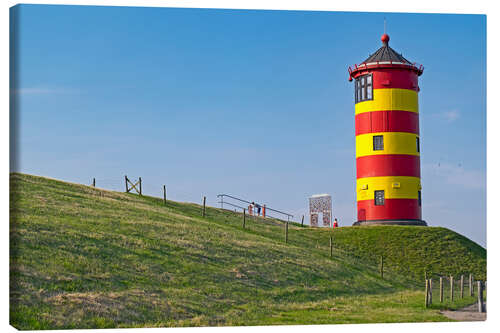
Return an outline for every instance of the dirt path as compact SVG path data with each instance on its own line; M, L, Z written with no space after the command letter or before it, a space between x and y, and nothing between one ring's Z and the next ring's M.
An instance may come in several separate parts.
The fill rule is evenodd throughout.
M486 312L480 314L478 311L478 303L476 303L456 311L441 311L441 315L442 314L451 319L459 321L486 321ZM486 311L486 302L484 306Z

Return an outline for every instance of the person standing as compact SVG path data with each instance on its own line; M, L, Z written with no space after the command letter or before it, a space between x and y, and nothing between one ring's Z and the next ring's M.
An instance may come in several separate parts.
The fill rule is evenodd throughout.
M338 223L337 218L334 219L333 228L337 228L338 227Z
M257 211L257 215L260 216L261 212L261 206L259 204L255 204L255 207Z

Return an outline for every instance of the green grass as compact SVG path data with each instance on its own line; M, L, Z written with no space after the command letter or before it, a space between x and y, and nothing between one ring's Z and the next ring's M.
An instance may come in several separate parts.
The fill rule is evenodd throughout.
M250 218L242 230L242 215L231 211L208 207L206 217L202 219L200 205L170 201L164 206L162 199L115 192L28 175L11 174L10 220L10 322L18 329L45 329L135 327L343 323L438 321L448 320L435 309L425 309L422 279L417 279L422 265L415 261L415 273L407 274L393 264L388 264L384 279L380 278L378 265L361 249L372 246L368 243L347 246L347 238L339 236L348 229L359 233L361 240L365 228L343 228L334 231L304 228L292 223L289 228L289 244L284 243L284 221ZM330 259L329 236L335 239L335 254ZM472 262L460 256L454 259L464 267ZM413 228L415 234L424 228Z
M426 275L430 277L448 276L453 275L457 280L463 273L468 279L468 274L472 273L475 279L484 281L486 277L486 250L476 243L465 237L448 229L440 227L385 226L370 226L368 227L360 227L338 228L333 233L334 242L336 246L348 251L357 256L374 264L380 262L380 256L384 256L384 265L389 271L407 276L417 281L423 281Z

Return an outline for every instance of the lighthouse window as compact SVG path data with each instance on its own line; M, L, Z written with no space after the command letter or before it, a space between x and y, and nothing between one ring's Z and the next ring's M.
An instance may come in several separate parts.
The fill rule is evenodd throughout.
M419 137L417 137L416 140L416 146L417 152L420 152L420 146Z
M361 89L359 89L360 85L360 83L358 79L356 79L355 82L355 100L356 104L360 99L361 101Z
M421 191L418 191L418 205L421 206L422 197L421 196Z
M372 100L373 98L373 93L372 74L367 74L356 78L355 83L355 101L356 103L361 102L367 100Z
M384 150L383 135L376 135L374 136L373 137L373 150Z
M385 203L385 195L384 190L376 190L375 192L374 190L375 204L377 206L384 205Z

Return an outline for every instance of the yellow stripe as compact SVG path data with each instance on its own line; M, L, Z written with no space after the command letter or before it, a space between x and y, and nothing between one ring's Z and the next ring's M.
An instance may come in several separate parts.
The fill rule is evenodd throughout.
M387 88L383 89L373 89L373 100L360 102L355 104L355 113L356 115L360 113L375 111L394 110L409 111L418 113L418 95L416 91L407 89L393 88Z
M416 177L400 176L388 176L384 177L368 177L357 179L357 201L364 200L374 199L374 190L384 190L385 199L418 199L418 192L421 188L420 178Z
M421 155L417 151L417 146L416 139L418 135L412 133L400 132L381 132L379 133L373 133L363 134L356 136L356 157L359 157L371 155L398 154L414 155L418 156ZM382 134L383 138L384 150L373 150L373 136Z

